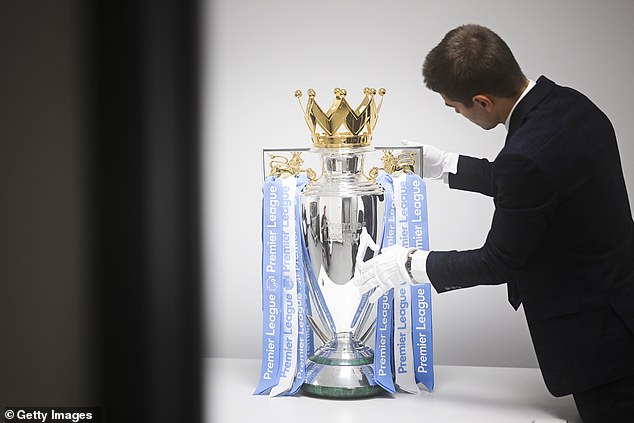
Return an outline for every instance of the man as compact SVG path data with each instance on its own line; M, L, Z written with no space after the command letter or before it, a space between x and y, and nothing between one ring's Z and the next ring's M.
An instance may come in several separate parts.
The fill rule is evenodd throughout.
M509 131L504 146L493 162L441 151L435 147L424 146L423 177L443 178L451 188L478 192L493 197L495 209L490 231L482 248L466 251L423 251L394 246L365 263L359 263L359 271L353 280L364 292L376 288L374 297L405 281L411 283L431 282L438 293L478 285L508 283L509 300L516 310L522 302L543 377L550 392L557 397L572 393L584 422L634 422L634 227L614 131L607 117L589 100L577 91L559 86L542 75L535 83L526 79L505 42L491 30L477 25L465 25L450 31L425 59L422 72L426 86L441 95L446 105L486 130L503 123Z

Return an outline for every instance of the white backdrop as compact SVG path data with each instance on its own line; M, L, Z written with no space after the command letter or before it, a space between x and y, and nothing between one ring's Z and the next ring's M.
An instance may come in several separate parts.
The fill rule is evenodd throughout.
M478 23L493 29L509 44L525 74L535 81L542 73L561 85L571 86L585 93L610 117L616 129L631 202L634 189L634 2L630 0L585 1L571 0L535 0L528 2L501 0L462 1L336 0L310 1L286 0L254 1L220 0L207 2L205 21L203 117L204 156L203 160L205 280L203 306L205 313L205 356L259 358L261 330L260 291L261 148L310 146L309 134L293 91L315 88L322 108L329 105L334 87L346 88L353 108L361 101L363 86L388 89L374 136L374 145L397 145L401 137L426 142L445 150L493 159L503 144L506 133L503 126L486 132L444 106L440 96L424 88L420 70L425 54L439 42L448 30L464 23ZM506 285L461 290L433 296L435 357L438 364L533 367L537 364L522 309L515 313L506 300ZM491 198L449 189L441 182L428 182L431 249L439 250L480 248L488 232L493 209Z

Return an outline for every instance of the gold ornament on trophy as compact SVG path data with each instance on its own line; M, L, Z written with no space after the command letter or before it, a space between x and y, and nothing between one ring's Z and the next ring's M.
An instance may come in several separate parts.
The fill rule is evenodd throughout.
M300 90L295 91L295 97L297 97L304 112L305 118L310 131L314 147L331 149L350 148L356 148L369 146L386 90L382 88L377 91L381 98L378 106L375 101L376 89L367 87L363 90L365 97L359 106L354 111L346 99L347 91L338 87L334 89L335 98L331 106L325 113L315 100L316 94L312 87L308 92L308 101L304 109L300 99L303 95ZM347 131L340 132L342 125Z

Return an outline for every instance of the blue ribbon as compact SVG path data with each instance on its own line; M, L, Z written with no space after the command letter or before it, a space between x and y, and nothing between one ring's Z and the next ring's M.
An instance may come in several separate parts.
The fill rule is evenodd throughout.
M377 384L390 393L396 393L393 377L394 372L393 365L393 291L391 290L377 300L377 318L375 336L374 367L374 374ZM385 194L385 206L383 236L381 242L381 248L385 248L394 244L396 240L395 233L396 227L392 180L391 176L387 174L382 174L377 181L383 187Z
M430 392L434 389L433 343L432 322L431 284L427 283L425 284L412 286L412 310L413 340L415 371L416 381L423 384Z
M412 338L415 368L415 377L417 382L421 383L431 392L434 386L433 351L431 284L411 285ZM406 179L406 187L408 198L409 220L408 218L409 246L420 249L429 250L428 217L427 204L426 185L422 178L416 174L408 173Z
M282 250L283 246L282 227L282 216L281 197L283 189L281 179L271 176L266 178L263 189L262 216L262 311L263 315L262 338L262 361L260 382L254 394L262 394L266 393L279 382L282 322L282 286L281 282L282 276Z

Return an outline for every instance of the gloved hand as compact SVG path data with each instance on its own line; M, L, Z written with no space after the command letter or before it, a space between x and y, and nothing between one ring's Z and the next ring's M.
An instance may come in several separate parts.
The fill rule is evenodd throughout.
M361 294L376 288L369 298L370 302L376 302L381 295L385 294L388 290L405 282L410 284L414 283L406 270L405 265L409 252L415 250L396 245L382 249L382 253L365 262L357 260L357 269L352 281L355 285L359 287Z
M441 150L433 146L404 139L400 143L406 146L423 146L423 178L438 179L442 177L444 173L456 173L458 160L459 155L457 153L447 152Z

